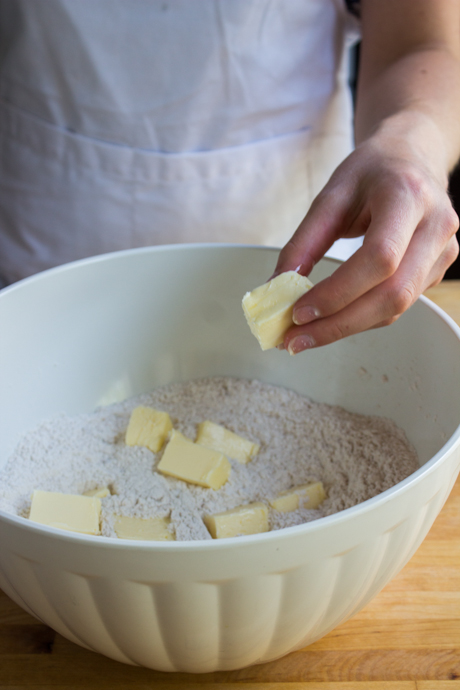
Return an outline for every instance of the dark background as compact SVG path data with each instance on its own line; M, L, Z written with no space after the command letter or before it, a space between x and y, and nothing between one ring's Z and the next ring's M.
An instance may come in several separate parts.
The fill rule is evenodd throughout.
M457 167L451 176L449 188L453 205L458 215L460 216L460 167ZM447 271L445 275L445 279L460 279L460 256ZM457 233L457 238L460 243L460 230Z

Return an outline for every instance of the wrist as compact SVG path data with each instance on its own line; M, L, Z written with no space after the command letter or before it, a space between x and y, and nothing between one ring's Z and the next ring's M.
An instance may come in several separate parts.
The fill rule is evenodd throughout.
M416 164L434 176L445 190L448 186L449 174L457 161L452 155L452 147L448 147L448 137L441 131L439 126L428 114L418 110L407 109L382 119L374 130L367 135L357 136L357 148L366 143L371 143L395 158Z

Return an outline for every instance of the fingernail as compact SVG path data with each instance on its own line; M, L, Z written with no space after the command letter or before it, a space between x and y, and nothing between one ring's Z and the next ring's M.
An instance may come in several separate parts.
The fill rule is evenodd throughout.
M288 349L289 354L294 355L308 349L315 347L316 343L313 337L309 335L304 334L294 338L289 342Z
M320 317L320 311L315 307L307 306L296 308L293 313L293 320L296 325L304 325Z

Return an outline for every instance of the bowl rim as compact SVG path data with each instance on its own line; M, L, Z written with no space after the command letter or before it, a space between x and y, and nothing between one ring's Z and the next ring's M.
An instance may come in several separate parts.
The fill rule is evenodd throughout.
M460 447L460 419L459 424L446 442L433 457L403 480L373 497L339 512L302 524L258 534L227 538L220 540L209 539L201 540L156 542L145 540L132 540L94 535L87 535L46 526L8 512L0 508L0 521L12 524L18 527L55 537L63 541L115 549L126 549L146 551L183 551L207 549L218 550L230 548L240 545L249 546L256 543L276 541L285 538L306 535L352 519L356 516L370 512L377 506L388 502L395 496L405 492L419 483L435 470L438 465ZM66 263L40 272L9 285L0 290L0 301L6 293L20 289L25 285L41 280L48 276L77 269L82 266L106 262L128 255L155 253L163 251L182 250L222 249L226 248L264 250L275 253L279 252L281 248L271 246L235 243L178 243L128 249L102 254ZM460 328L456 323L445 311L426 296L421 295L418 299L436 314L447 326L460 343ZM340 264L341 260L325 256L320 260Z
M127 256L133 256L139 254L159 253L165 251L198 251L203 250L240 249L263 250L277 255L282 248L276 246L236 243L204 242L190 243L163 244L112 251L64 263L44 270L9 284L0 289L0 299L6 293L20 289L31 282L40 281L47 276L78 269L79 267L94 264L103 263ZM324 256L321 260L331 262L340 265L344 261L331 257Z

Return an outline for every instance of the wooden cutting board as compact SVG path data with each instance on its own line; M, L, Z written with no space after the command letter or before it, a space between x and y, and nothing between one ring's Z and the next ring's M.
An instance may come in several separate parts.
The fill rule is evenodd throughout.
M166 674L124 665L87 651L69 642L32 618L0 592L0 689L11 690L95 690L110 689L162 690L184 688L214 690L460 690L460 481L458 481L428 536L416 554L399 575L361 612L316 643L274 662L237 671L202 675ZM460 324L460 281L447 281L426 293Z

